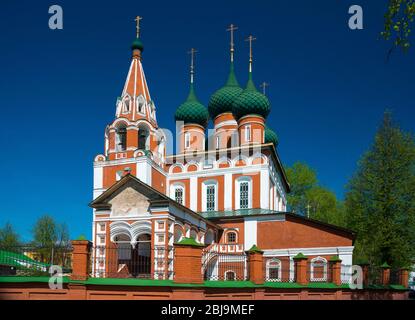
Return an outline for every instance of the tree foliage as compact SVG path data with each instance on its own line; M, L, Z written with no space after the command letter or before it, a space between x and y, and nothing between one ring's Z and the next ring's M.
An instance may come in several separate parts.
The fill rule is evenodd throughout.
M316 172L306 164L297 161L293 166L287 168L286 171L291 187L291 191L287 196L288 203L290 210L298 214L310 217L321 221L338 225L344 225L344 212L342 203L338 201L334 193L319 185Z
M0 228L0 247L6 248L5 247L9 248L18 246L20 243L18 234L15 232L13 227L10 223L6 223L3 228Z
M412 31L411 27L413 24L415 16L415 0L389 0L387 11L385 14L384 31L380 32L382 37L387 40L393 40L395 46L399 47L405 50L408 50L410 46L410 36Z
M33 235L33 241L35 245L42 247L62 246L67 244L69 240L69 234L68 229L66 224L57 224L53 218L48 215L44 215L37 220L32 231Z
M376 134L373 145L364 155L360 161L357 171L352 178L349 183L345 201L347 226L357 232L354 255L357 260L364 260L370 263L379 265L384 262L396 267L407 266L415 256L415 142L413 136L402 131L393 121L390 113L385 113L383 122Z

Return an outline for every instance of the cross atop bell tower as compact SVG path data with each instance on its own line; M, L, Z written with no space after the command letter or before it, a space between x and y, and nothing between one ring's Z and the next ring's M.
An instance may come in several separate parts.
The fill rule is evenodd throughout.
M135 19L136 23L136 38L138 39L140 36L140 20L144 19L143 18L139 16L138 15Z

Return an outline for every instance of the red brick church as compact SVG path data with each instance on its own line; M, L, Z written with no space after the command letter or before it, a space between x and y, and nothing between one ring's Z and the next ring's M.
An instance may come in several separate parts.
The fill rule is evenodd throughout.
M271 109L271 103L263 92L258 91L253 75L252 37L249 37L249 56L246 85L241 85L234 71L234 49L233 33L236 28L231 24L229 75L224 85L212 94L207 106L197 99L194 77L194 50L191 51L190 85L188 98L176 109L175 116L177 132L175 137L157 123L157 111L168 112L167 106L156 106L157 96L163 93L150 93L142 62L143 47L137 23L137 36L132 45L132 56L124 86L115 106L115 118L105 129L104 152L96 156L94 161L93 220L93 259L92 271L96 277L148 277L154 279L172 279L174 267L174 244L190 240L205 246L202 262L202 272L207 280L246 280L244 252L255 246L263 251L266 281L292 280L294 276L294 256L302 254L308 257L310 281L326 279L329 258L336 256L347 266L352 265L353 243L354 235L350 231L287 212L287 195L290 191L290 185L279 157L277 136L266 122ZM166 154L174 143L174 137L177 143L176 154ZM210 118L214 128L208 128Z

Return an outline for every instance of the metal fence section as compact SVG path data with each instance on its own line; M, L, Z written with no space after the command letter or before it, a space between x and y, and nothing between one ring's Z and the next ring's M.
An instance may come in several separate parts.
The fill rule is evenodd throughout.
M222 281L241 281L248 280L249 276L248 269L247 255L243 252L225 253L210 249L205 249L202 253L202 270L205 280Z
M351 284L352 282L352 278L353 274L352 269L352 265L348 265L342 264L340 274L341 272L341 283L344 284Z
M136 246L127 243L125 244L115 244L111 246L97 246L92 248L91 257L91 271L90 275L93 277L108 278L128 278L151 279L173 279L173 271L174 247L157 247L153 248Z
M47 247L31 246L0 247L0 276L49 276L49 270L52 265L61 267L63 276L70 275L72 270L72 248L68 246L61 246Z
M391 269L390 272L390 279L389 283L392 284L400 284L400 275L401 273L399 269Z

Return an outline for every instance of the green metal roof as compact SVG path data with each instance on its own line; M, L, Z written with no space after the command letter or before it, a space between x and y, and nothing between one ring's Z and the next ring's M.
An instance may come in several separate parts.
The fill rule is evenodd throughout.
M225 86L217 90L211 97L208 105L209 113L213 120L216 116L225 112L232 112L232 107L233 103L239 94L240 95L244 90L240 87L235 75L233 62L231 62L230 68L230 72Z
M265 136L265 143L273 143L275 148L276 147L278 146L278 137L274 131L270 128L267 126L266 125L264 134Z
M282 213L277 211L266 209L256 208L253 208L249 209L240 209L236 210L220 211L211 211L199 212L204 218L209 219L219 218L226 217L239 217L246 216L261 215L282 214Z
M207 110L198 100L194 91L193 83L191 85L189 94L185 102L181 105L179 107L176 111L175 116L175 121L182 121L186 124L187 123L195 123L206 127L209 118L209 114Z
M252 74L250 71L249 75L249 79L247 83L246 88L235 100L233 103L232 111L235 117L238 119L246 115L255 114L259 115L265 118L268 116L271 107L268 98L262 93L258 92L252 79Z

